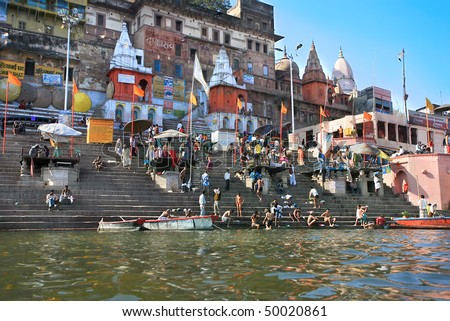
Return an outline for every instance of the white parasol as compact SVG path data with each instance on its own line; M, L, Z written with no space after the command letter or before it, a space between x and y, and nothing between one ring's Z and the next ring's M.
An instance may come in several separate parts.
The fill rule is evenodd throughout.
M169 138L185 138L189 136L186 134L173 129L169 129L153 137L156 139Z
M82 133L64 124L60 123L52 123L48 124L43 124L37 127L41 133L44 139L51 139L57 143L62 142L68 142L68 137L81 136Z

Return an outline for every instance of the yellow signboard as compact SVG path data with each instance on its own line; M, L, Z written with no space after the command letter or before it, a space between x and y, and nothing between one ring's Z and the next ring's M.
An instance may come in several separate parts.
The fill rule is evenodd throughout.
M0 76L7 77L9 71L15 76L20 79L24 79L25 64L23 63L4 60L0 60ZM60 68L56 68L38 65L35 65L35 70L34 77L42 77L43 74L58 74L62 75L64 71Z
M83 6L87 6L87 0L67 0L67 2L74 4L82 5Z
M88 123L87 134L87 144L94 143L113 143L113 132L114 120L110 119L90 118Z

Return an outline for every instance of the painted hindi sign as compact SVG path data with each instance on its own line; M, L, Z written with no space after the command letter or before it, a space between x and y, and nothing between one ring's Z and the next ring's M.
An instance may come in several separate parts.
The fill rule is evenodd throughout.
M425 113L417 112L409 110L408 112L409 114L409 123L412 125L427 127L427 116ZM444 117L441 117L433 115L428 115L428 128L442 129L442 130L446 129L446 121Z

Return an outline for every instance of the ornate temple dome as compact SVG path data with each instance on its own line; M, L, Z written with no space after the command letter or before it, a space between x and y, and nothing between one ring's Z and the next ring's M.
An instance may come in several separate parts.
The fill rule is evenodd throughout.
M290 73L290 60L285 53L284 57L279 60L275 65L275 71L286 73ZM295 61L292 61L292 67L293 77L295 78L299 78L299 68Z
M224 46L222 46L219 51L216 61L213 73L209 82L209 87L211 87L222 84L227 85L233 86L237 86L237 84L233 74L228 55L227 56L226 50Z
M344 57L341 49L340 48L339 56L334 66L332 74L332 79L335 85L340 87L343 93L350 94L356 87L351 67Z

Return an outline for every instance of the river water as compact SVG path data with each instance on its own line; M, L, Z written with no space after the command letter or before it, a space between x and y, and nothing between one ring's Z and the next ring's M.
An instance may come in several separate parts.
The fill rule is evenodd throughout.
M199 231L100 233L93 231L61 232L0 232L0 300L20 300L31 301L54 300L87 301L110 300L182 301L189 300L450 300L450 231L440 230L287 229L269 230L253 230Z

